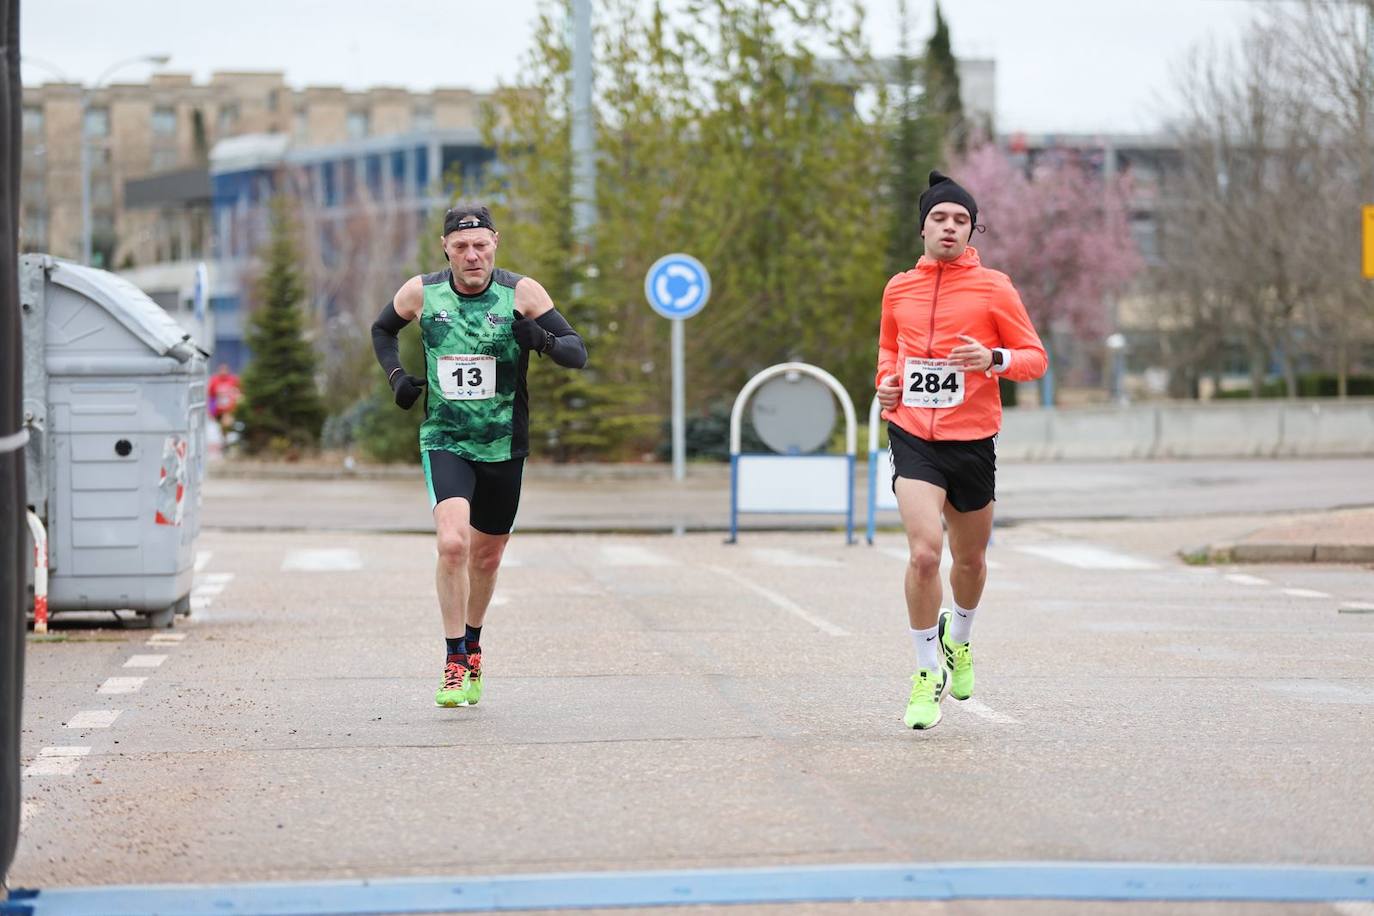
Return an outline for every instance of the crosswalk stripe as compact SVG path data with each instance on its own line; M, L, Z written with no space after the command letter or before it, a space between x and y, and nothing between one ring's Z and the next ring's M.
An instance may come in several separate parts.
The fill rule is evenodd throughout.
M1063 542L1057 543L1017 546L1015 550L1056 562L1085 569L1118 570L1151 570L1159 568L1155 563L1090 544Z

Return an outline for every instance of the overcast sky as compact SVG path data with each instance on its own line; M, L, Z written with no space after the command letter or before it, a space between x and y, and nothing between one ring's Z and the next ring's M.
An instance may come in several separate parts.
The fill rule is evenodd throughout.
M339 85L355 89L378 85L399 85L422 90L442 85L484 89L516 80L529 46L539 0L240 0L219 4L172 0L27 0L21 4L21 54L49 66L25 65L23 76L30 83L51 81L54 67L72 79L90 83L118 61L144 54L171 53L170 71L190 72L201 82L214 70L283 70L290 86ZM998 129L1040 132L1149 131L1159 125L1173 69L1193 45L1204 40L1233 41L1258 4L1250 0L944 0L956 55L994 58L997 63ZM890 55L896 48L896 0L863 0L873 52ZM918 39L923 41L931 29L933 0L909 0ZM144 64L120 68L114 79L138 81L150 71Z

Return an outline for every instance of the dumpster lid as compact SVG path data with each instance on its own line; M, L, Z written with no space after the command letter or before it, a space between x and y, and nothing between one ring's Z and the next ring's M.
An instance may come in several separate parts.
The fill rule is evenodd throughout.
M134 284L110 272L55 258L50 261L50 281L74 291L97 303L159 356L170 356L184 362L195 354L196 349L188 333L163 309Z

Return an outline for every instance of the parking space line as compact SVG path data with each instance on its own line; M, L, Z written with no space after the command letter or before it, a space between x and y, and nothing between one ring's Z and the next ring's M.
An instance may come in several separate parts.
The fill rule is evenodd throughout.
M719 566L707 565L705 567L753 592L779 608L805 621L828 635L837 636L849 636L848 631L806 610L781 594L756 584L734 572Z
M212 551L203 550L196 553L194 568L195 572L200 572L207 567L213 555Z
M109 677L98 687L97 694L124 694L138 692L149 678L143 677Z
M137 654L130 657L122 667L129 668L154 668L158 667L164 663L168 657L167 655L147 654Z
M118 710L85 710L77 713L65 723L65 727L71 729L98 729L111 727L116 719L120 716L122 711Z
M90 754L91 748L87 746L62 746L60 747L45 747L40 750L39 755L24 771L24 777L62 775L72 775L80 764L82 758Z

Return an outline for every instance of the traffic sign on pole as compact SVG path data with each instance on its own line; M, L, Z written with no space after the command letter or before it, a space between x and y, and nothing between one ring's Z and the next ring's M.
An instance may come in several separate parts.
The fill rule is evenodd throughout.
M710 296L710 278L706 268L696 259L686 254L675 253L659 258L651 267L645 276L645 293L650 306L660 315L672 321L671 353L672 361L672 451L674 480L685 479L685 342L683 322L701 311Z
M694 316L705 306L710 294L710 279L706 268L696 259L686 254L676 253L659 258L648 271L645 280L645 291L649 304L659 314L668 319L685 319Z

